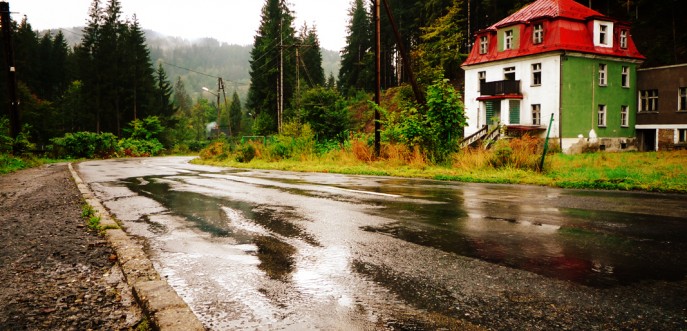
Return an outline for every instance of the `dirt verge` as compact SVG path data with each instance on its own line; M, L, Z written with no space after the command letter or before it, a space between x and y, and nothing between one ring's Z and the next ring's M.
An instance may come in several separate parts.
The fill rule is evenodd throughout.
M141 310L136 304L116 262L116 256L103 237L88 229L81 215L83 200L65 164L60 164L25 170L0 177L0 330L86 330L90 329L123 330L136 328L142 319Z

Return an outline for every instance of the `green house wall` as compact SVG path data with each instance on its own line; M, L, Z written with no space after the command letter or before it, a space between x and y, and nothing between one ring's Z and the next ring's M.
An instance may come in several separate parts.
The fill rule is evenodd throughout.
M581 134L586 138L593 128L599 138L608 137L616 138L621 137L635 137L635 131L637 95L636 90L636 64L627 62L596 58L588 58L568 56L562 60L561 95L561 134L563 138L575 138ZM599 127L597 123L598 107L602 104L607 106L606 127ZM602 62L607 65L607 73L606 86L599 86L599 66ZM630 88L622 87L622 66L628 66L630 70ZM628 127L621 127L621 109L623 105L628 106Z

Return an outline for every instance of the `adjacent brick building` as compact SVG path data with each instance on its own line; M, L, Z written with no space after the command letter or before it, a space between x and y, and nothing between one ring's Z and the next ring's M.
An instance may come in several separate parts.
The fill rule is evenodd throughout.
M687 148L687 64L651 68L639 69L637 73L638 104L636 129L638 146L641 151L648 151L682 149Z

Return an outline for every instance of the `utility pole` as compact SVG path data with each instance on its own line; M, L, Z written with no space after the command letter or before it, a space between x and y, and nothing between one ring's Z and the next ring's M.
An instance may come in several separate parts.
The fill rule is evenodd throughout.
M2 1L0 4L0 23L3 39L3 45L5 60L7 66L9 106L10 120L10 135L13 140L13 153L15 154L19 152L15 142L20 132L18 101L17 90L17 84L16 71L14 59L14 53L11 36L11 24L9 4L10 3Z
M381 122L380 124L381 117L379 112L379 108L381 105L381 41L380 2L381 0L374 0L374 9L373 18L375 26L375 103L379 106L375 109L374 120L374 152L376 157L380 157L381 145Z
M283 107L283 103L284 99L283 94L284 82L283 84L284 73L283 75L284 67L284 63L283 54L284 50L283 39L283 19L281 19L280 24L280 70L279 87L278 118L278 133L282 133L282 125Z

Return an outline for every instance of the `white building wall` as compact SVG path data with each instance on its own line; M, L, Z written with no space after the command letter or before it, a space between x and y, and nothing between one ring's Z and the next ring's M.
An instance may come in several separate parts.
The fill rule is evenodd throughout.
M521 81L521 90L523 97L520 106L520 124L527 125L532 125L532 104L541 104L541 125L547 127L552 114L554 115L554 121L551 131L551 137L556 139L559 135L560 81L560 54L548 55L539 55L475 65L465 68L465 110L468 117L468 127L464 128L466 137L476 132L487 122L485 104L476 99L481 96L479 90L479 79L478 72L486 71L486 81L490 82L504 80L504 68L515 67L515 79ZM541 63L542 69L542 82L540 86L533 86L532 75L532 65L536 63ZM508 100L501 100L501 123L509 124Z

